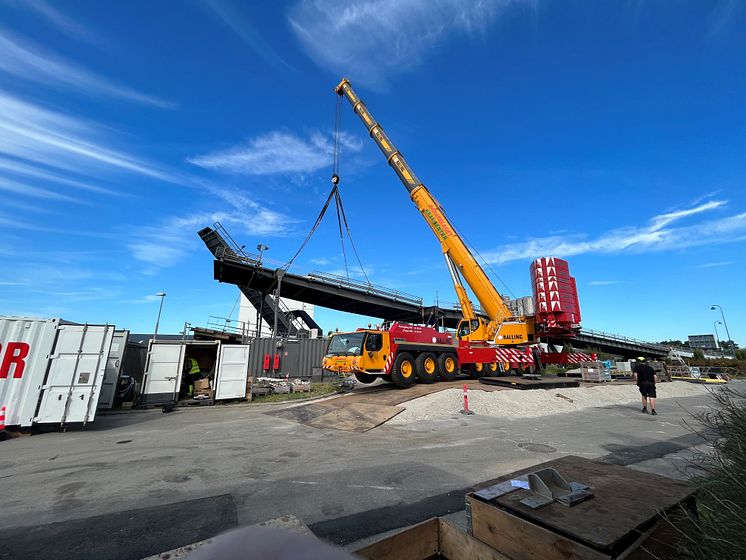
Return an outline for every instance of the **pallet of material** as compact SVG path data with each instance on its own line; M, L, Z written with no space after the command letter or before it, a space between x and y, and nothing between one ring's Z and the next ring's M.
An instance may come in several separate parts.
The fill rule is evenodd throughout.
M578 457L569 456L518 471L479 486L475 492L467 494L467 512L471 535L514 560L532 560L540 558L550 560L582 560L653 559L674 557L695 512L695 488L684 482ZM519 486L513 491L488 499L477 492L498 483L514 480L544 468L554 468L567 480L590 485L595 495L591 498L571 507L554 502L538 509L532 509L520 502L531 494Z
M297 381L292 383L292 392L310 392L311 390L311 386L310 382L297 382Z
M598 361L593 362L585 362L581 363L581 377L584 382L595 382L595 383L607 381L611 381L611 376L610 371L604 369L603 364Z
M368 560L427 560L435 558L445 560L509 560L507 557L467 534L448 522L440 518L432 518L419 524L409 527L355 551L355 556Z

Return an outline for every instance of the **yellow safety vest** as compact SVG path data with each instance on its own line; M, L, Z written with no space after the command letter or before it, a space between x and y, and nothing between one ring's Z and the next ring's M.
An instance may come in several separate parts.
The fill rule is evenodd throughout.
M200 367L196 359L192 358L189 358L191 365L190 371L187 373L192 374L200 374L201 372Z

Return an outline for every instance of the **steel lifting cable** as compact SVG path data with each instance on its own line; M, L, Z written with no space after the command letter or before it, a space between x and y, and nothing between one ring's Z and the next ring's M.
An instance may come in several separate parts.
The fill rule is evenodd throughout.
M338 191L335 185L335 199L340 239L344 264L346 278L349 280L349 271L347 262L345 245L344 240L344 236L342 226L342 213L344 213L340 211L340 201Z
M517 298L510 288L497 273L486 260L479 252L473 244L454 226L453 227L454 231L462 238L469 247L479 258L482 262L492 273L499 281L512 297L515 299Z
M332 189L323 207L314 224L300 247L290 260L282 267L287 270L288 270L298 256L310 240L313 234L321 223L333 197L335 197L335 193L337 189L336 183Z
M341 215L352 248L357 260L359 266L368 284L372 284L371 283L363 266L360 258L355 246L344 210L339 189L336 193L338 211Z
M288 269L305 247L321 223L333 197L335 201L339 233L346 276L349 280L349 271L344 240L344 232L346 232L358 263L367 283L371 284L355 246L346 216L338 186L340 180L339 175L340 149L340 128L342 104L341 96L337 96L333 141L333 160L331 181L333 186L322 209L313 226L298 250L283 268ZM342 226L344 222L344 231Z

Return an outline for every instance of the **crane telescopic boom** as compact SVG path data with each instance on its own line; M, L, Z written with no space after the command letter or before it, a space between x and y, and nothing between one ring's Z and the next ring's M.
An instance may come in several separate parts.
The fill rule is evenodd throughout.
M383 129L353 90L349 80L343 79L335 89L336 93L347 98L356 113L363 122L372 137L407 190L412 201L421 213L441 244L468 327L459 326L459 336L473 340L491 340L504 344L518 344L533 340L533 324L529 325L523 320L511 320L512 314L499 293L447 218L443 209L419 179ZM478 320L459 278L460 274L466 281L490 320L488 324Z

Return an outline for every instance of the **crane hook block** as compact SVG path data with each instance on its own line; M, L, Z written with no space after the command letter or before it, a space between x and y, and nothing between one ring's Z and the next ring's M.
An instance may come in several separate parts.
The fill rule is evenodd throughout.
M331 178L331 182L335 185L339 184L340 179L338 175L337 174L333 174Z

